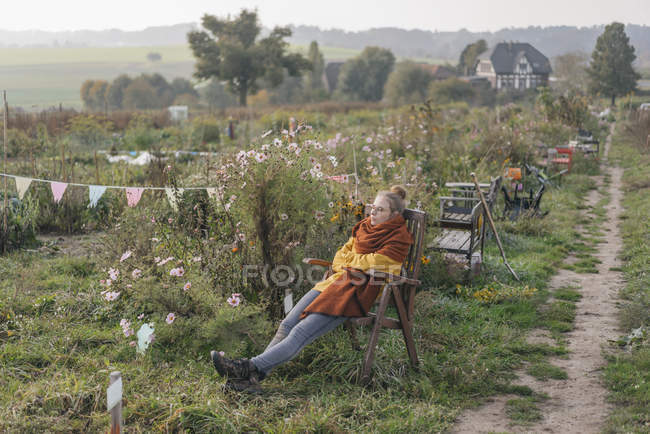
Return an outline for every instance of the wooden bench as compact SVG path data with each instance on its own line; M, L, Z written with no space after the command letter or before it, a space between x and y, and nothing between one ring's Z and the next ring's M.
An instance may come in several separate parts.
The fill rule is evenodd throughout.
M477 197L474 184L470 183L451 182L444 184L448 187L452 187L452 196L440 196L440 218L436 223L441 229L441 233L426 247L439 251L464 255L470 261L473 253L480 247L482 256L484 243L485 229L483 224L484 218L484 210L479 198ZM483 183L479 185L491 210L496 199L502 181L502 177L497 177L490 183Z

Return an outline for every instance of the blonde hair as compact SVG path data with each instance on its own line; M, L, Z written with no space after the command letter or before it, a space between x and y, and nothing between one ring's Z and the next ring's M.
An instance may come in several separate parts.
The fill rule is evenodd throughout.
M407 193L403 186L399 185L395 185L391 187L390 191L381 191L377 193L378 198L380 196L385 197L389 201L389 205L392 212L399 212L401 215L406 207L405 200Z

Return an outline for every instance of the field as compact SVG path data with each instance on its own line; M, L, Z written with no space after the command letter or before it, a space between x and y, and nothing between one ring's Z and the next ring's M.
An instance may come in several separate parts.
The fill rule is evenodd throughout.
M144 73L161 73L168 81L176 77L192 78L194 60L188 46L160 46L156 47L146 47L30 48L0 48L0 89L7 89L10 106L20 106L32 112L61 104L65 107L80 109L82 104L79 95L81 84L88 79L96 79L111 80L121 74L138 75ZM344 60L359 54L357 50L332 47L320 47L326 60ZM154 63L147 60L146 55L152 52L162 54L162 60ZM292 46L293 50L306 53L307 47L301 46ZM432 62L428 59L423 61Z
M505 173L503 168L542 163L547 152L538 143L564 144L578 131L561 119L547 119L532 104L512 105L499 111L458 104L348 110L321 112L286 109L236 122L234 139L221 136L204 144L206 127L222 132L229 121L223 118L154 126L153 113L134 113L131 122L89 114L73 115L65 131L46 128L58 122L21 121L22 131L12 129L8 174L91 185L159 187L223 187L212 196L205 190L186 190L174 207L164 192L146 190L137 206L127 207L124 190L110 189L89 209L89 187L69 185L60 203L53 203L51 185L34 181L21 201L10 178L10 252L0 258L0 432L105 432L110 422L104 406L109 372L119 369L124 377L124 427L130 432L440 432L487 420L481 410L490 409L491 431L540 431L559 413L581 424L591 423L616 433L619 419L628 431L643 431L647 418L647 335L613 346L592 331L616 322L615 306L593 305L596 282L615 292L612 243L618 239L614 204L624 190L626 211L625 241L636 254L624 254L622 267L632 284L624 290L631 312L621 320L624 331L647 326L646 301L636 293L647 293L647 243L640 241L647 218L647 161L634 172L637 154L628 149L634 141L623 127L643 126L621 108L607 121L588 116L584 123L602 143L598 159L576 153L571 172L550 184L541 201L542 217L526 214L513 221L503 215L503 195L493 208L507 259L522 281L508 273L493 236L487 238L481 274L470 280L466 261L424 250L413 330L421 365L412 370L399 331L382 331L370 384L357 383L364 354L353 349L345 330L337 330L308 346L298 357L274 371L262 383L262 395L234 394L210 365L209 350L218 349L233 357L252 357L264 348L282 317L284 291L257 278L243 279L244 266L278 264L299 268L303 257L331 258L357 221L359 206L373 200L375 192L396 183L406 185L410 207L426 211L430 217L425 244L436 238L440 196L450 193L444 182L469 180L471 171L484 181ZM219 151L214 159L188 154L138 167L95 158L95 151L105 149L117 134L116 151L175 149ZM155 338L143 354L137 353L135 332L145 323L155 324ZM611 163L600 165L610 147L627 171L623 181L612 175ZM333 183L326 177L359 172L359 196L353 183ZM524 172L523 190L540 187L538 179ZM291 286L296 299L311 287L306 281ZM601 344L610 358L603 388ZM284 131L291 115L298 117L298 132ZM583 363L587 351L576 351L575 344L587 345L593 366ZM618 407L611 412L604 399L608 394ZM557 398L548 389L574 393ZM239 293L242 304L227 302ZM503 185L512 193L511 179Z

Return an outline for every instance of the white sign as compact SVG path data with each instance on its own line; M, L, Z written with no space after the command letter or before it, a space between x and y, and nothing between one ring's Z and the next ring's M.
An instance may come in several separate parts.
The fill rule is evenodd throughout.
M120 378L109 386L107 390L107 410L109 411L119 403L122 399L122 379Z
M293 299L292 294L291 292L287 292L284 298L284 307L285 315L289 313L293 307Z

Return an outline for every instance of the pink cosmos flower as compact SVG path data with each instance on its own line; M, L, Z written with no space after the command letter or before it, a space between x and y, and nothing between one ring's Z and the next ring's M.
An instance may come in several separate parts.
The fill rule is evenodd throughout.
M159 257L155 257L154 260L155 264L156 263L160 262L161 258Z
M169 272L170 276L182 277L184 275L184 271L183 267L176 267L178 268L174 268Z
M173 219L172 218L168 218L168 222L170 225L173 221Z
M174 313L169 313L167 316L165 322L166 320L167 324L172 324L176 318Z
M141 313L141 314L137 316L138 317L136 318L140 320L144 318L144 313Z
M191 282L188 281L183 287L184 291L188 291L191 287L192 286Z
M241 302L240 295L242 294L237 294L233 293L227 300L228 304L232 306L233 307L237 307Z
M243 242L244 240L245 242L246 237L244 233L239 233L238 236L239 240Z
M134 269L132 272L132 277L135 279L139 278L142 274L142 270L138 269Z
M122 262L129 258L132 254L132 251L128 250L121 255L120 262Z
M322 220L324 218L325 214L324 212L320 211L315 211L314 215L317 220Z
M156 221L155 217L151 217L151 223L156 223Z
M366 141L368 144L372 143L373 140L372 137L368 137L367 136Z
M129 345L133 347L137 345L137 342L136 341L132 341L128 343L130 344Z

